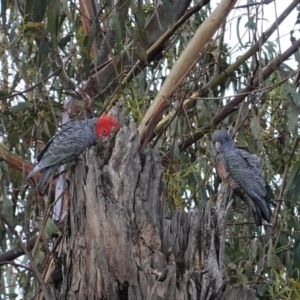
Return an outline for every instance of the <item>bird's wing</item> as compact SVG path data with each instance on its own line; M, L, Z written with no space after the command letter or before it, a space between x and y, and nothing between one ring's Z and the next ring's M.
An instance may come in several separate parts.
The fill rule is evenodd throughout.
M255 155L242 148L235 148L234 150L223 153L224 157L224 164L227 171L230 177L230 179L241 193L245 192L253 201L260 209L266 220L269 220L271 213L268 203L267 197L268 191L267 184L265 179L261 168L261 164L259 158Z
M87 134L86 127L78 126L77 125L75 129L74 124L71 126L65 126L50 140L42 151L37 158L38 162L43 168L65 162L73 160L77 156L88 146L86 136Z

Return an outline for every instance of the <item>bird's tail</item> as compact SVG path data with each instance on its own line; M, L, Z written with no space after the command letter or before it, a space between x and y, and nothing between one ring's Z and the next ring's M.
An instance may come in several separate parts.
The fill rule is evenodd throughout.
M256 209L253 209L252 207L252 212L255 222L256 226L262 226L262 217L260 209L257 206Z
M257 205L257 210L259 210L260 214L261 217L269 223L270 221L271 215L272 213L269 204L269 200L267 199L258 199L258 201L255 201L256 207Z
M39 164L37 164L27 176L26 180L29 180L30 178L44 168Z
M236 194L242 199L251 207L256 226L262 226L262 221L263 219L269 223L270 221L271 215L272 213L269 205L269 201L266 195L266 198L260 197L255 193L251 193L253 194L251 196L246 193L247 192L236 191Z
M40 191L44 186L48 178L55 173L56 168L55 166L51 166L46 168L45 168L42 174L41 178L38 183L36 187L36 189Z

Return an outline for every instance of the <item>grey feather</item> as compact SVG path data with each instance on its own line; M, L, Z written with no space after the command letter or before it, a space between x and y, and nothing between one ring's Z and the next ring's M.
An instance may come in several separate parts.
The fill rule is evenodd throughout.
M43 171L42 176L37 186L37 190L41 190L49 177L55 173L57 167L68 162L76 161L84 149L96 144L100 141L96 133L95 128L98 118L85 120L70 122L63 126L59 132L49 141L37 157L38 164L34 168L27 176L27 180L40 171Z
M262 219L263 219L270 223L271 211L268 196L268 186L263 173L260 159L255 155L250 153L247 149L236 145L226 130L222 129L214 133L212 137L213 147L213 151L212 151L217 169L222 181L234 190L238 196L250 206L252 210L256 225L262 225Z

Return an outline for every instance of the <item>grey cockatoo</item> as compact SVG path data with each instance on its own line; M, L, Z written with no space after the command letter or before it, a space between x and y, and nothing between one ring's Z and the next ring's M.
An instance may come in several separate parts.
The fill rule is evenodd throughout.
M223 129L213 133L212 138L213 147L212 151L214 158L217 171L223 183L230 187L243 201L247 203L252 210L256 225L261 227L263 219L270 223L271 211L268 196L268 186L263 173L260 159L256 155L252 154L245 148L236 145L227 131Z
M37 186L37 190L41 190L49 177L54 174L59 166L65 163L77 160L84 149L100 142L111 134L114 129L119 130L119 124L117 120L110 115L101 116L103 117L70 122L63 126L53 138L51 138L37 157L38 164L34 168L27 176L27 180L31 178L35 174L40 171L43 172L40 180Z

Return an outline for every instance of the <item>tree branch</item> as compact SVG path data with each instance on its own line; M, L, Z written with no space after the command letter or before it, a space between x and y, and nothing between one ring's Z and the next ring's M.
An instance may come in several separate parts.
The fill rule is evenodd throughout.
M298 0L294 0L275 21L261 36L259 40L245 53L240 57L223 72L219 75L212 78L206 85L201 88L199 92L195 92L190 98L185 100L183 104L185 108L190 108L194 107L196 103L198 98L206 96L209 92L217 87L222 83L226 81L229 76L235 71L248 59L252 56L258 51L260 50L261 45L265 43L275 31L278 27L286 18L294 8L298 5L299 1ZM154 131L155 132L160 132L161 128L165 126L173 116L175 113L175 111L171 111L166 117L159 122Z
M25 254L23 248L22 248L17 247L0 254L0 264L2 264L4 262L9 262ZM30 251L32 250L38 237L39 236L34 236L27 241L26 244L24 242L25 247ZM64 223L60 222L61 223L56 223L56 225L60 231L63 231L64 227ZM55 233L54 235L51 237L55 237ZM42 238L39 240L42 241Z
M236 1L222 0L221 2L209 17L200 25L189 43L173 66L171 72L166 78L160 90L153 101L153 102L146 112L138 128L141 140L141 151L143 151L148 143L157 124L170 105L170 99L176 87L181 84L187 74L195 64L201 51L203 51L211 39L234 5L235 5Z
M44 294L46 300L52 300L53 298L50 294L43 280L43 278L36 265L33 258L28 250L26 246L23 242L21 238L17 232L14 228L10 223L6 217L0 212L0 217L10 230L16 237L20 245L20 246L27 257L31 265L32 271L40 284Z
M236 111L236 106L240 104L246 97L250 93L255 90L255 88L259 86L260 80L264 80L268 78L272 73L276 71L279 66L293 54L297 51L300 46L300 39L295 41L291 47L287 49L284 53L280 55L271 63L267 67L263 69L262 76L257 76L253 81L252 86L248 85L244 90L231 101L223 107L219 113L212 119L211 125L206 126L199 132L194 133L184 141L178 145L180 151L184 150L193 144L201 138L213 128L213 126L218 124L222 121L233 112Z

